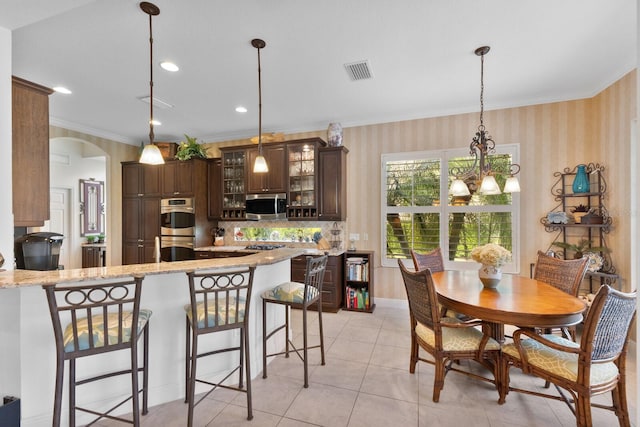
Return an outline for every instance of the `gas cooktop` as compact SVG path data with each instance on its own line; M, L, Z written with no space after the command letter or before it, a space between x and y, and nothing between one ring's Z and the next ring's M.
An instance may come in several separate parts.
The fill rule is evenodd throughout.
M256 250L271 250L285 247L285 245L283 244L252 244L254 245L249 245L245 247L245 249Z

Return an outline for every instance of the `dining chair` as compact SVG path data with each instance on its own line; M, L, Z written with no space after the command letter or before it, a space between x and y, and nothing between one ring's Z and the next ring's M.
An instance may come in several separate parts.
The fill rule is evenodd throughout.
M535 264L533 278L540 281L547 283L569 294L577 297L579 292L580 286L588 267L588 259L584 258L568 260L559 259L548 255L541 251L537 252L537 260ZM576 325L560 328L563 336L576 342ZM545 330L545 333L550 333L550 330Z
M291 348L303 362L304 370L304 387L308 388L308 349L319 348L321 357L321 365L325 365L325 359L322 314L322 285L325 271L328 260L328 254L317 257L308 256L304 283L296 282L284 282L272 289L267 290L262 294L263 306L263 378L267 378L267 357L284 354L288 359ZM302 309L302 321L303 345L302 349L297 349L289 338L290 321L290 308ZM307 314L308 308L313 305L317 306L320 345L308 346L308 327ZM267 333L267 308L270 303L283 306L285 310L285 323L276 327ZM267 348L267 341L283 328L285 332L285 350L276 352L268 353Z
M441 248L439 246L426 254L415 252L412 248L410 251L415 270L421 270L427 268L431 269L431 273L444 271L444 263ZM464 314L456 312L440 305L441 316L446 316L459 319L459 320L466 321L472 320L472 318Z
M61 416L64 376L64 363L68 360L69 414L68 425L72 427L76 425L76 411L96 416L90 425L103 418L107 418L136 426L140 426L140 406L139 397L142 392L142 415L148 413L148 359L150 310L140 309L140 301L143 277L134 277L128 280L102 283L83 283L71 285L49 284L43 285L46 295L53 326L56 348L56 373L54 403L53 427L61 426ZM90 408L86 405L78 406L76 402L76 389L83 385L122 375L131 375L131 383L129 395L106 411L100 412L95 408ZM112 366L107 358L101 373L77 380L76 375L76 360L94 355L102 354L128 349L130 357L130 364L128 369ZM132 420L114 416L112 412L128 401L131 401ZM142 366L139 366L138 341L143 336L143 346ZM139 379L142 372L142 385L140 388Z
M567 338L551 334L540 335L529 329L517 329L513 335L513 343L503 345L501 363L501 379L499 404L503 404L509 391L516 391L557 400L565 401L575 415L577 426L592 426L591 406L614 411L618 418L620 426L630 426L626 392L626 363L627 347L636 310L636 292L624 293L603 284L596 295L586 317L580 343L576 343ZM518 367L525 373L539 377L554 384L561 396L510 387L509 382L509 371L511 367ZM590 397L611 391L612 399L612 406L593 403ZM566 389L570 397L561 391Z
M490 336L489 326L480 321L464 322L446 317L442 317L437 303L437 295L430 270L426 269L415 271L409 271L401 260L397 260L402 274L408 300L411 326L412 344L409 369L410 373L415 373L416 363L420 361L435 365L435 374L433 390L433 401L438 402L446 374L450 371L458 372L474 378L490 382L498 386L498 361L500 353L500 344ZM453 361L465 359L476 361L491 371L493 380L471 372L462 370L452 366ZM433 357L434 361L420 357L419 348L423 349ZM482 331L475 328L481 325Z
M187 272L189 287L190 303L184 306L186 317L185 378L186 391L185 400L188 405L187 426L191 427L193 423L195 406L216 389L223 388L245 393L247 400L247 420L253 419L251 385L249 331L249 312L255 266L246 268L215 272ZM230 367L228 373L215 381L197 375L197 359L211 356L228 354L230 352L238 352L238 364ZM219 332L215 349L204 351L198 348L201 336ZM212 387L196 401L195 396L196 382ZM238 386L225 384L226 380L238 372ZM232 331L240 331L231 337ZM228 343L227 347L221 343ZM206 343L211 346L212 342Z
M427 253L419 253L411 249L410 251L414 266L416 270L421 270L425 268L429 268L432 273L437 272L444 271L444 263L441 249L442 248L438 247Z

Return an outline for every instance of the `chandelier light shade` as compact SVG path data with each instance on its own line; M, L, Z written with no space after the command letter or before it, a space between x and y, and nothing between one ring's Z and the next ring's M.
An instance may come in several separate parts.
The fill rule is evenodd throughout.
M449 190L449 194L455 196L469 196L470 192L468 187L462 179L460 179L456 178L452 183Z
M462 197L472 195L468 184L472 184L474 190L478 187L478 193L484 195L496 195L502 193L494 176L503 174L492 169L491 160L488 154L495 151L495 142L486 129L483 122L484 102L484 57L490 50L490 46L483 46L475 49L475 54L481 57L480 123L477 131L470 145L470 155L474 158L474 162L469 169L452 168L452 172L455 176L448 193L455 197ZM517 176L520 170L519 164L509 164L509 176L505 182L504 193L521 192Z
M165 164L164 159L158 147L154 143L154 128L153 105L153 47L152 24L152 17L159 15L160 9L154 4L147 2L141 2L139 5L142 11L149 15L149 33L150 55L150 79L149 83L150 89L150 96L149 139L149 143L144 147L139 160L140 163L149 164Z
M258 132L258 155L255 160L253 168L253 173L267 173L269 170L265 157L263 156L262 141L262 112L261 69L260 50L266 46L266 43L260 39L253 39L251 42L252 46L257 49L258 61L258 91L259 95L258 100L259 100L258 111L259 115Z

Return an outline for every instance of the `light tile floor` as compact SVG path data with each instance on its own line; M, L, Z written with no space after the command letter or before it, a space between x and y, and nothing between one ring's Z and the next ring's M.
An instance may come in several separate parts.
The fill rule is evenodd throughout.
M575 426L575 418L567 406L562 402L511 392L504 405L497 405L498 394L492 385L452 372L447 375L439 403L432 403L433 365L419 363L415 375L408 372L410 340L409 333L408 311L378 307L373 314L342 311L336 314L323 313L327 365L320 367L317 349L311 358L309 389L303 388L303 370L301 361L296 357L276 357L268 366L268 379L258 375L252 382L253 392L254 420L246 421L246 398L244 394L227 390L217 390L195 408L195 426L253 426L301 427L306 426L354 427L401 426L443 426L472 425L480 427L531 426ZM151 408L143 420L143 426L180 427L186 425L186 404L179 400ZM635 345L628 356L628 397L632 425L636 426L638 401L636 381ZM543 381L523 375L518 369L511 369L512 381L516 386L542 388ZM619 425L613 412L593 408L593 426ZM309 329L316 343L318 338L317 317L315 312ZM300 312L294 311L293 330L299 334ZM609 393L595 399L600 402L611 402ZM476 364L463 362L467 368L481 370ZM99 426L113 426L117 423L100 422Z

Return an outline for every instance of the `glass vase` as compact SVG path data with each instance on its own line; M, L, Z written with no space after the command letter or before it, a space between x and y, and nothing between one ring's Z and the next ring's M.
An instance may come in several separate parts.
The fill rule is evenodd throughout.
M586 166L583 164L577 166L577 171L572 186L573 193L586 193L590 192L590 186L589 179L586 172Z

